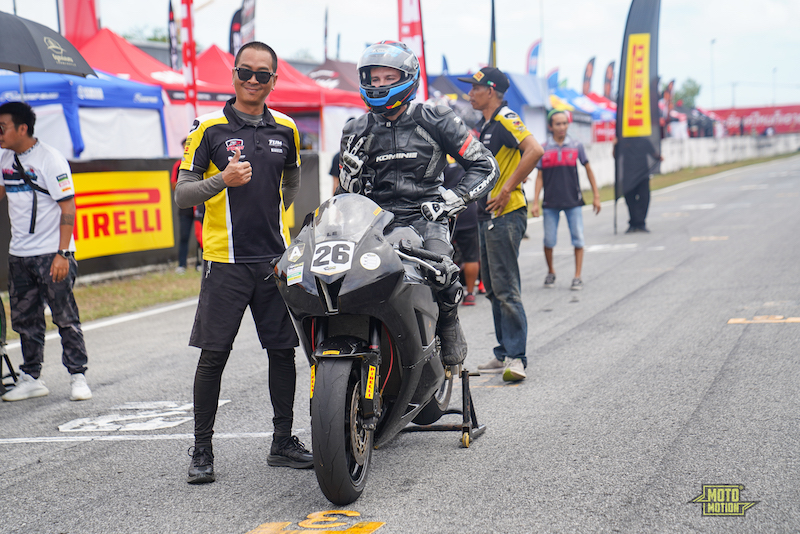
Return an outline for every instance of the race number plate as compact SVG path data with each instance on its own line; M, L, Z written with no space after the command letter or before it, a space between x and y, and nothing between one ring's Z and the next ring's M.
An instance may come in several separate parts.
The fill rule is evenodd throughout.
M353 252L355 247L355 243L347 241L327 241L316 246L310 271L317 274L330 275L341 273L350 270L352 263Z

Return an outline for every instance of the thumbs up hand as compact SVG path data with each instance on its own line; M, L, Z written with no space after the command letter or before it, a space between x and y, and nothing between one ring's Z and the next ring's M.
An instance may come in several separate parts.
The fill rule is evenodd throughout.
M235 149L235 155L230 158L228 164L222 172L224 182L227 187L238 187L244 185L250 181L252 176L252 167L249 161L240 161L241 153L239 149Z

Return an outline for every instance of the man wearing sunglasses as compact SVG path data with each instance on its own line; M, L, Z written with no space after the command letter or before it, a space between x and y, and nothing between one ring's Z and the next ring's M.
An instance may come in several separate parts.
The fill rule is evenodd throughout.
M204 272L190 345L201 349L194 385L195 443L187 481L193 485L215 481L211 440L220 392L221 376L245 310L249 305L263 349L267 350L269 362L269 388L274 414L274 432L268 465L310 469L314 456L291 434L296 377L294 348L298 340L276 285L269 280L271 260L283 253L289 241L288 228L283 222L285 213L297 194L300 179L299 138L297 127L291 118L268 108L264 103L277 81L277 56L269 46L260 42L251 42L242 46L236 57L232 77L236 97L226 102L225 109L196 118L186 142L175 192L176 203L182 208L205 203L204 236Z
M93 396L85 380L88 358L81 326L78 307L73 294L78 265L74 257L75 246L73 232L76 209L74 197L75 193L69 164L61 153L34 137L35 113L29 104L22 102L8 102L0 106L0 159L3 178L0 188L0 198L7 195L11 232L8 266L9 294L12 327L20 336L23 360L21 376L15 387L2 396L2 401L18 401L48 395L49 390L40 376L44 355L46 323L45 303L51 308L53 322L58 326L62 347L62 362L71 375L71 401L89 400Z

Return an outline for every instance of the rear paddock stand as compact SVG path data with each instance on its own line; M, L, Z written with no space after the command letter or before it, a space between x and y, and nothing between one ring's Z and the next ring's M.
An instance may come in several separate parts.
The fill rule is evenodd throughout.
M462 431L461 446L465 448L469 447L471 442L481 436L486 430L486 424L479 424L475 412L474 405L469 386L469 371L462 368L461 372L462 388L462 409L448 409L442 415L457 414L463 415L462 424L442 424L420 425L411 424L400 431L403 432L444 431Z

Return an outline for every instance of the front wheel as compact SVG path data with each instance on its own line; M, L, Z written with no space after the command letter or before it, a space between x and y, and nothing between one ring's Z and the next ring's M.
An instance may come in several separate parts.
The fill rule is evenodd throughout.
M320 488L326 497L336 505L347 505L358 499L365 487L373 446L373 431L365 429L360 407L361 391L360 361L351 359L325 359L318 364L315 374L314 396L311 403L312 443L315 471Z

